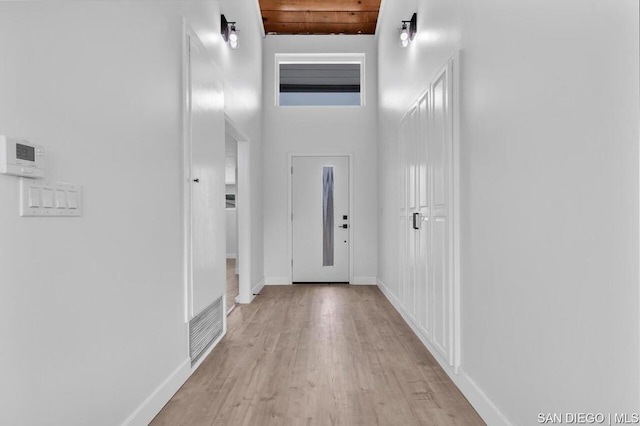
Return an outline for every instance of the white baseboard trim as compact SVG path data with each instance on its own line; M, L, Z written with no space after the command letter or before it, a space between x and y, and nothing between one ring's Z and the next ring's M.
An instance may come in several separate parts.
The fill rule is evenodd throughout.
M397 298L386 286L379 278L377 284L381 291L402 317L416 335L471 404L481 417L488 425L495 426L514 426L474 381L460 368L457 375L451 366L449 366L447 360L443 359L407 314Z
M472 380L461 367L459 373L459 380L455 383L461 391L483 419L487 425L491 425L512 426L512 424L473 380Z
M378 281L377 277L365 276L354 276L352 280L351 285L377 285Z
M252 294L253 296L258 295L265 285L265 279L261 279L252 289Z
M187 380L191 374L190 358L187 358L175 369L129 417L122 423L122 426L147 426L173 396Z
M237 259L237 254L226 254L226 258L229 259Z
M159 387L155 389L149 397L123 422L121 426L147 426L170 400L181 387L205 360L226 335L227 331L227 315L225 314L223 318L223 330L221 334L210 346L206 351L192 367L190 357L187 357L162 383Z
M266 286L273 285L291 285L292 283L289 277L265 277L264 281Z
M289 277L265 277L264 282L266 286L273 285L291 285L292 283ZM355 276L350 284L353 285L378 285L377 277L373 277Z

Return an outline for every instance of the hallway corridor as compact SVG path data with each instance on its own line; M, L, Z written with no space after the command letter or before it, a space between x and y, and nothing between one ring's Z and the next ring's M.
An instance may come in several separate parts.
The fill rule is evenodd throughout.
M251 305L239 305L229 317L228 334L153 421L152 425L354 425L484 425L480 418L376 286L317 285L267 286Z
M239 277L236 273L236 259L226 259L226 305L227 313L229 313L231 309L235 309L235 300L239 293Z

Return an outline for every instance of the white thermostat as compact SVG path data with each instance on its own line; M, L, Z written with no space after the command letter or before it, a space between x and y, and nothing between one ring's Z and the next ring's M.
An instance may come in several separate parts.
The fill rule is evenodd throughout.
M42 147L23 140L13 139L0 135L0 173L31 178L42 178L45 176L44 160L44 150Z

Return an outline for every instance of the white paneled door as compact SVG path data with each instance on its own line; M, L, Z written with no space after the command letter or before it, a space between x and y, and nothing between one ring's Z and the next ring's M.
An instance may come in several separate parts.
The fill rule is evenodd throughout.
M401 184L404 192L401 198L400 217L402 254L399 295L406 314L444 360L453 366L454 360L454 276L454 252L453 247L454 223L452 219L454 186L453 137L453 61L450 61L434 79L426 92L405 116L401 124L400 140L403 163Z
M417 130L418 126L416 109L415 108L410 111L406 125L406 166L408 190L407 199L408 204L407 209L408 212L415 212L418 205L418 189L419 181L417 155L418 142L417 139ZM407 236L407 259L408 257L405 290L405 308L411 319L415 321L416 317L416 309L420 302L417 298L418 288L417 284L419 276L419 270L417 261L419 242L418 240L419 234L415 232L409 232ZM413 217L408 222L413 228Z
M349 157L326 157L295 156L292 160L292 273L293 282L319 282L323 283L342 282L349 282L349 247L350 223L349 200Z
M187 83L187 100L185 168L189 206L187 253L188 289L188 316L190 320L224 293L226 284L225 204L224 189L225 130L223 92L220 71L211 60L208 53L195 34L188 34Z
M430 185L431 191L427 213L430 231L429 242L431 256L431 270L428 277L433 281L432 299L433 314L432 339L439 352L452 364L453 360L451 348L453 339L451 331L453 319L451 305L453 289L451 271L452 256L451 243L453 230L450 218L451 205L452 157L451 112L449 100L451 98L449 81L450 77L449 67L446 67L431 85L431 107L427 116L427 145L428 169L431 179Z

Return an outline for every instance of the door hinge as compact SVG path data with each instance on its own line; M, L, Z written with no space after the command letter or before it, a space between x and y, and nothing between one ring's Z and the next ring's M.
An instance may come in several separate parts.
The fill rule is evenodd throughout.
M291 221L293 221L293 212L291 215Z
M293 268L293 259L291 259L291 265Z
M291 168L291 174L293 174L293 165Z

